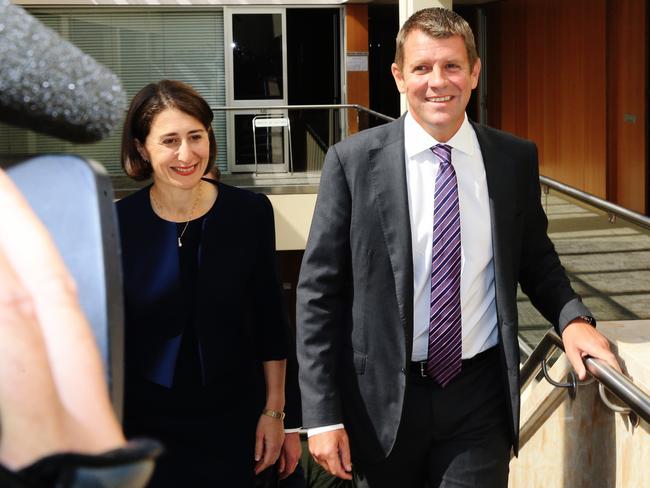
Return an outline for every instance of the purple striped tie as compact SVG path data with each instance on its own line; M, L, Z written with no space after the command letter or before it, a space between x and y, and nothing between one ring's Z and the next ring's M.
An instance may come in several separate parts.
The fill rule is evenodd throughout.
M427 374L442 386L446 386L461 370L462 350L460 293L461 258L461 243L460 214L456 173L451 163L451 146L440 144L432 148L433 154L441 161L435 185L431 291L429 335L427 365Z

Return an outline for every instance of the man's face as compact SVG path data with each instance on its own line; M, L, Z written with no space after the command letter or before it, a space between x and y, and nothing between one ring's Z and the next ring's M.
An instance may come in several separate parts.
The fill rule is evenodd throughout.
M403 67L392 64L391 69L399 91L407 96L410 114L430 135L440 142L445 142L453 136L462 124L466 107L469 101L472 90L477 86L480 69L480 59L476 61L474 67L470 69L466 48L462 37L456 36L443 39L432 38L420 30L414 30L408 36L403 46Z

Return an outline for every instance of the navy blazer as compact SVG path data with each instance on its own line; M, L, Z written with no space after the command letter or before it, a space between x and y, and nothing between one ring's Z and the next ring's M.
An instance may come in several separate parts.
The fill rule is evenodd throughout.
M276 266L274 224L272 207L266 196L214 182L219 188L218 198L204 220L199 251L199 269L194 315L203 373L203 385L218 381L224 385L250 385L251 377L259 382L262 361L283 359L287 357L288 331ZM186 316L181 295L177 238L177 224L160 219L151 208L148 186L117 203L122 248L125 306L126 378L136 375L162 385L171 386Z

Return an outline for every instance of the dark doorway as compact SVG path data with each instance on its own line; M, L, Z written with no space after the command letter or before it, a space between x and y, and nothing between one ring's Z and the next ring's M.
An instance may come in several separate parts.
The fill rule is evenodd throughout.
M399 27L399 5L369 5L368 10L369 60L369 87L370 109L395 118L400 117L400 98L390 68L393 62L395 53L395 40ZM384 124L384 121L369 117L369 126Z
M286 8L288 102L292 105L341 104L340 42L340 10L326 8L298 9ZM292 126L292 142L294 171L307 171L307 144L315 144L326 151L328 146L337 140L340 126L338 112L334 110L292 110L289 114Z

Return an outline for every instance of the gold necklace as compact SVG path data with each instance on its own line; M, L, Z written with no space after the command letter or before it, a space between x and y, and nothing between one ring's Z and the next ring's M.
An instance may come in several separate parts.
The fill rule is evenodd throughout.
M199 182L199 186L197 190L197 194L191 209L180 236L177 237L178 247L182 247L182 238L184 234L187 229L190 222L200 199L201 193L201 186ZM150 195L153 203L157 210L160 215L164 214L164 208L158 201L155 196L153 191L150 191Z

